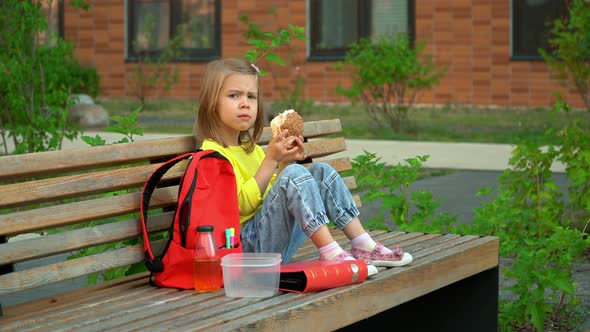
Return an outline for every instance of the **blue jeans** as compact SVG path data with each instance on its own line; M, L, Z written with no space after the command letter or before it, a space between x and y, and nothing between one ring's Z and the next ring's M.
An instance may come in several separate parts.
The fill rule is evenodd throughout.
M321 162L316 162L308 168L298 164L291 164L283 170L270 190L259 211L241 226L241 239L244 252L267 252L282 253L283 263L288 263L302 243L322 226L331 221L339 229L344 228L359 212L350 192L339 174L328 164Z

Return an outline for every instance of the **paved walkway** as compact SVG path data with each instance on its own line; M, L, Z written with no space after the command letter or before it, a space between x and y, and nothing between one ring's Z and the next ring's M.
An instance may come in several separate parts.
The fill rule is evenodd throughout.
M353 157L363 154L365 150L374 153L385 162L395 165L408 158L425 155L429 155L429 159L423 166L427 168L443 168L465 170L498 171L503 171L509 167L508 162L515 146L506 144L464 143L452 143L405 141L361 140L347 140L347 149L346 154ZM553 172L564 172L564 166L560 163L555 163L552 167Z

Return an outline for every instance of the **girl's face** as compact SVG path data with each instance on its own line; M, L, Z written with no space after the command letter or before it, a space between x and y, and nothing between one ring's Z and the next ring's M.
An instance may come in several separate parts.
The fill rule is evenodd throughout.
M217 107L217 111L221 120L221 129L225 144L230 145L238 145L239 132L248 130L254 125L258 112L258 85L257 83L258 77L253 75L241 74L236 73L226 77L221 87Z

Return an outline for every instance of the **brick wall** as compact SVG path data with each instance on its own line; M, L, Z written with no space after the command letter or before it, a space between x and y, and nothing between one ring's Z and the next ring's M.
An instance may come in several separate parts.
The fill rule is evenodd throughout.
M565 89L549 74L547 66L541 61L511 61L510 56L510 0L416 0L416 37L427 44L425 52L431 55L436 64L447 67L446 75L441 79L440 85L422 94L417 102L424 104L438 104L547 107L552 105L552 92L559 91L574 107L583 107L583 103L573 88ZM134 64L125 62L125 9L122 0L93 0L90 12L75 10L70 6L65 7L65 39L76 44L76 55L83 64L95 66L101 76L102 95L106 97L134 97L134 90L131 75ZM301 97L323 102L347 102L345 98L333 92L338 83L347 85L347 77L333 68L333 62L306 62L306 42L295 40L289 48L282 48L279 52L284 59L291 59L285 67L260 62L260 67L273 74L264 77L264 96L273 99L280 97L280 91L291 90L297 77L305 81ZM288 23L298 26L307 27L306 1L223 0L222 19L222 57L242 56L250 47L241 35L247 27L239 21L240 15L247 14L252 21L260 24L263 31L275 31L277 27L286 27ZM168 93L161 91L151 95L172 98L195 98L198 92L204 62L172 63L180 72L180 82Z

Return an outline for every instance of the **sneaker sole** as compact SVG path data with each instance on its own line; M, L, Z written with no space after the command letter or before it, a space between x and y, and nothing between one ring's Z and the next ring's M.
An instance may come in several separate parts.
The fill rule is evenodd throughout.
M379 272L376 266L372 265L367 265L368 274L367 276L369 277L373 275L375 275Z
M408 264L412 262L413 261L413 257L408 253L404 253L404 254L401 260L397 261L388 261L372 260L372 265L376 266L387 267L400 267Z

